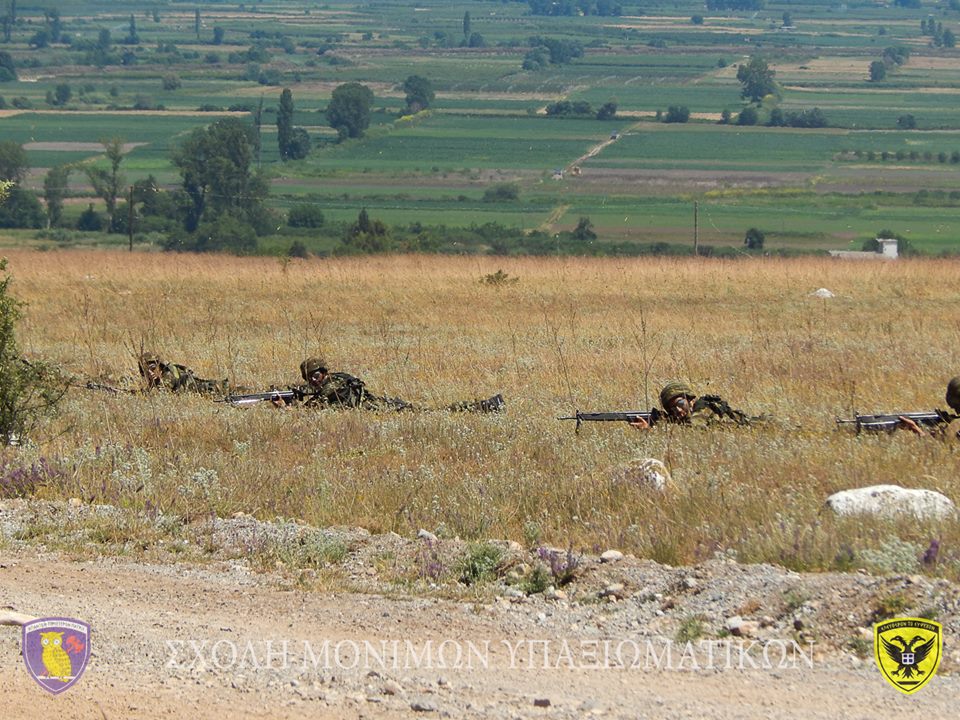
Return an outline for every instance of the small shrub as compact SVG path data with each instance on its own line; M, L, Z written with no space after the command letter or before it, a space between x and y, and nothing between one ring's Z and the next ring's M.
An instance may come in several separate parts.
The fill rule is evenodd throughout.
M41 458L28 466L15 463L9 458L3 458L0 462L0 498L24 498L32 496L41 488L47 486L52 480L62 477L62 473L59 469L48 464L45 458Z
M924 549L916 543L902 541L899 537L893 536L881 542L879 549L864 549L859 554L861 561L871 570L885 574L900 573L910 573L918 571L920 566L919 559Z
M526 577L519 583L519 589L528 595L531 595L545 592L552 583L552 576L546 567L539 562Z
M288 226L292 227L307 228L317 228L322 227L325 221L324 215L320 208L311 204L300 204L292 206L288 214L287 221Z
M498 547L489 543L478 543L470 546L465 556L459 565L460 581L467 585L471 585L491 580L496 577L498 568L503 556L503 551Z
M703 621L703 617L699 615L691 615L684 618L681 622L675 635L675 641L680 644L684 644L695 641L703 637L706 628Z
M439 553L439 541L425 540L424 544L419 548L417 556L418 574L421 579L436 582L445 574L446 570Z
M497 287L518 282L519 278L515 277L511 277L501 269L499 269L494 273L485 275L480 279L480 283L483 284Z
M486 189L483 196L483 202L501 202L516 201L519 197L519 189L516 185L510 184L500 184Z
M309 259L309 252L303 242L299 240L295 240L290 246L287 252L288 257L292 258Z
M583 556L575 556L571 545L565 553L543 547L538 548L538 557L548 564L555 586L560 587L568 584L574 580Z
M854 655L861 659L865 659L869 657L873 654L873 643L871 640L861 636L854 636L848 641L847 646Z
M874 623L901 615L910 605L909 599L903 593L894 593L889 595L878 597L875 601L870 620Z

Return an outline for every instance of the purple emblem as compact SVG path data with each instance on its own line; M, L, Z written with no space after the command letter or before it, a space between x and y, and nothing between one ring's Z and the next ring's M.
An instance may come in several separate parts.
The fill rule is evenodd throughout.
M22 654L29 673L40 686L53 694L58 694L68 689L78 680L85 670L90 656L90 642L91 632L89 624L72 618L51 617L37 619L23 625L22 644Z

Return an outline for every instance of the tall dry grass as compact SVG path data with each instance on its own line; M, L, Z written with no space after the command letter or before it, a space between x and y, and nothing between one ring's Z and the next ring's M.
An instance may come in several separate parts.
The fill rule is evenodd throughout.
M297 261L181 255L10 251L15 295L29 303L18 336L26 354L58 361L75 376L129 377L135 372L134 349L152 348L208 377L224 377L253 389L299 381L297 366L304 356L322 352L333 367L360 376L371 389L431 407L502 391L509 406L503 417L435 412L408 414L236 408L195 397L123 396L76 390L36 451L63 467L63 477L41 492L187 516L242 512L298 518L315 525L347 524L411 534L421 527L467 538L496 537L589 548L617 547L671 563L692 562L732 548L745 560L778 562L794 568L846 567L893 535L923 548L934 536L942 539L940 573L960 575L960 531L956 523L839 521L821 511L825 496L839 489L884 482L937 489L959 500L958 444L908 436L859 437L834 427L834 416L856 411L917 410L942 406L946 379L960 371L955 360L960 326L960 263L942 260L853 263L816 259L604 259L600 260L401 257ZM661 383L679 376L749 412L776 416L768 426L747 431L692 431L663 427L644 434L621 424L588 424L579 435L555 417L573 410L644 408L655 403ZM661 458L672 468L677 486L664 496L610 481L608 469L637 455ZM517 282L482 283L500 268ZM830 301L810 297L821 286L837 294Z

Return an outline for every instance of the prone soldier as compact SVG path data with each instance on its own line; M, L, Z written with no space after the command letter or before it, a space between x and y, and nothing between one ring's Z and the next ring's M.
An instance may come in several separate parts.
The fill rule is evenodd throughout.
M374 410L423 410L400 398L374 394L368 391L363 381L347 373L341 372L330 372L326 361L320 357L313 356L306 359L300 364L300 373L306 384L293 388L294 394L291 400L302 399L303 405L319 407L344 407ZM452 404L443 409L458 412L501 412L505 406L502 395L498 394L484 400L468 400ZM285 400L278 399L273 402L278 405L287 404Z
M183 365L164 362L158 353L151 352L142 352L138 359L139 370L149 390L158 389L163 389L175 392L191 392L201 394L225 394L228 389L228 380L210 380L197 377L191 369Z
M689 426L704 427L719 424L729 424L744 426L763 419L762 417L752 417L739 410L732 408L727 401L716 395L706 395L698 396L689 385L681 381L674 380L667 383L660 392L660 401L663 411L660 416L669 423ZM637 418L629 423L637 429L648 429L652 426L643 418Z

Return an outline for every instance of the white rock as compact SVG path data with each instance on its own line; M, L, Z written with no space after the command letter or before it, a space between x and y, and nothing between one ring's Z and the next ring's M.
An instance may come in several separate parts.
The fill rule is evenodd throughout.
M821 298L832 298L836 295L827 288L821 288L811 293L811 296Z
M430 532L425 529L420 529L418 532L417 537L426 541L430 543L435 543L439 541L436 535Z
M623 465L612 468L610 472L611 479L615 482L627 482L662 492L673 482L669 471L662 461L654 458L636 458Z
M616 562L620 560L624 557L622 552L617 550L612 549L608 550L601 554L600 559L601 562L606 563Z
M956 513L955 503L939 492L922 489L909 489L894 485L876 485L837 492L827 498L826 505L838 515L845 516L864 514L871 514L889 517L900 514L911 514L921 518L932 519L950 517Z

